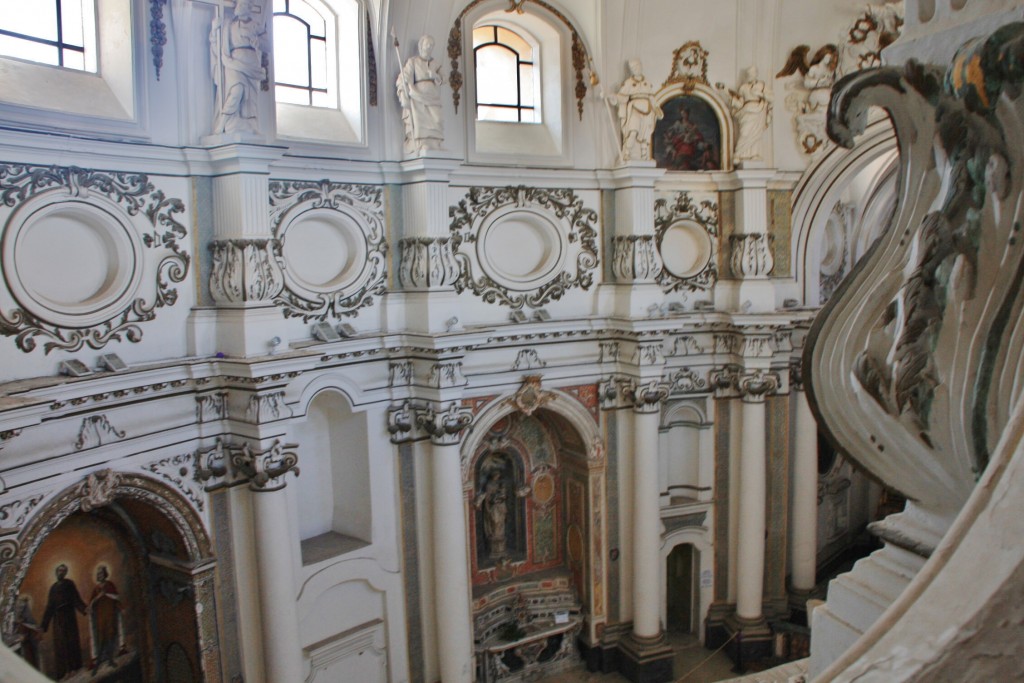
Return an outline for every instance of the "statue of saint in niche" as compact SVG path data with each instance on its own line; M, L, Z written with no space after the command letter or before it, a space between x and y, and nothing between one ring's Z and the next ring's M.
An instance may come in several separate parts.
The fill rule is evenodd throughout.
M483 531L486 539L490 558L496 560L504 558L507 554L507 519L509 511L509 503L508 488L500 469L492 469L488 475L483 487L475 503L475 508L483 510Z
M251 0L237 0L231 18L226 20L219 12L213 23L210 35L211 67L212 76L215 86L215 114L213 128L213 134L244 132L255 133L259 132L258 111L258 92L269 89L267 77L267 63L269 56L264 44L266 32L265 20L258 15L262 9Z

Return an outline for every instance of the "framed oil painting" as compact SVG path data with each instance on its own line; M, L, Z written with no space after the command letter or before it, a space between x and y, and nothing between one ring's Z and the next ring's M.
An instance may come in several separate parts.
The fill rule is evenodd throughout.
M712 107L701 97L683 94L668 100L661 105L665 116L656 124L653 142L654 157L657 167L670 170L689 171L722 170L721 140L722 136L718 120Z

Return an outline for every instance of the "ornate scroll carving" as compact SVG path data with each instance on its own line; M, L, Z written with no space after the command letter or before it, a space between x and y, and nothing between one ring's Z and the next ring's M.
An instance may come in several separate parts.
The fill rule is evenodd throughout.
M124 225L108 230L111 239L121 239L120 227L138 233L124 238L162 255L155 266L139 261L127 246L109 278L118 285L104 295L114 302L89 316L100 321L82 326L78 307L64 311L50 303L45 308L37 305L31 291L17 276L17 234L26 224L6 228L3 277L15 306L6 311L0 309L0 334L14 336L17 347L28 353L36 347L38 337L46 340L43 347L46 354L53 350L77 351L86 345L94 349L103 348L110 340L137 342L143 337L140 323L154 320L157 309L175 304L179 293L172 285L182 282L187 275L191 258L181 245L188 233L176 216L185 212L183 200L169 198L152 184L145 174L110 173L71 167L0 164L0 203L7 207L21 207L30 202L41 207L51 197L66 198L68 207L86 212L93 206L115 214L114 221L124 220ZM142 269L142 281L151 280L148 292L130 275ZM147 221L152 231L142 225Z
M0 526L4 529L20 529L24 524L26 519L44 498L45 494L38 494L26 498L13 501L0 506Z
M412 237L399 240L400 261L398 274L400 285L405 289L419 289L444 288L453 286L459 275L459 268L452 252L450 237Z
M730 235L731 256L730 264L733 277L745 279L763 279L768 277L774 268L774 257L773 252L774 236L766 233L750 233Z
M754 371L739 375L736 379L736 386L744 402L762 402L768 395L776 393L780 386L780 379L778 373L759 369Z
M597 212L587 208L571 189L541 189L522 186L500 188L472 187L466 198L450 209L451 247L460 268L460 275L454 284L456 291L470 291L489 303L498 303L516 309L541 306L558 299L573 288L588 290L593 283L593 272L598 265ZM522 211L530 218L535 217L550 243L549 250L553 253L564 251L569 255L564 258L567 267L558 272L559 260L545 260L539 266L544 272L527 283L498 282L503 279L480 255L490 253L486 240L480 240L480 231L514 211Z
M285 401L285 395L283 391L252 395L248 402L245 415L245 421L251 424L258 424L274 420L284 419L292 417L292 411Z
M371 305L374 297L386 289L386 260L387 244L385 239L383 189L377 186L335 183L327 180L315 181L274 180L269 183L271 228L275 238L270 244L270 251L282 275L282 287L272 297L287 317L299 317L305 322L312 320L323 321L330 317L356 316L359 309ZM338 274L324 282L307 282L300 271L288 262L289 233L299 229L306 218L313 218L323 225L329 225L350 248L341 256L348 260L337 264Z
M659 380L651 380L644 383L633 383L624 389L624 397L632 403L634 411L640 413L651 413L660 411L662 403L667 399L670 392L670 386Z
M508 11L515 11L520 14L524 13L526 3L536 4L555 16L569 29L572 41L571 54L575 78L574 92L576 97L578 113L581 120L584 106L584 100L587 94L587 83L583 73L591 61L581 37L575 27L564 14L543 0L518 0ZM449 83L452 90L454 107L457 113L460 102L460 94L464 78L460 70L463 47L463 26L465 15L484 0L474 0L466 5L454 22L448 38L447 51L451 64Z
M707 381L691 369L686 366L669 374L666 380L669 386L670 394L683 394L698 393L707 391L708 385Z
M655 202L655 228L656 244L660 258L664 265L657 277L657 282L666 293L684 289L695 291L710 290L718 280L717 258L719 231L719 206L712 200L703 200L697 204L688 192L679 192L670 200L662 198ZM690 244L699 245L693 254L666 254L665 241L677 232L685 233Z
M512 367L513 372L523 369L531 370L530 369L546 367L547 363L540 358L536 350L532 349L521 349L518 353Z
M217 304L235 304L272 301L283 289L283 275L274 255L275 247L271 239L238 239L212 241L209 247L212 253L212 265L209 285L212 298Z
M125 432L114 428L105 415L96 415L84 418L80 427L77 439L74 445L76 450L80 450L99 446L109 439L121 439L125 438Z
M612 267L613 274L619 282L642 281L651 281L658 277L662 270L661 257L655 245L655 235L627 235L612 237L613 254Z
M204 498L198 490L197 477L194 471L195 461L194 453L186 453L164 458L144 466L145 469L158 475L163 479L171 484L179 491L201 512L205 506Z

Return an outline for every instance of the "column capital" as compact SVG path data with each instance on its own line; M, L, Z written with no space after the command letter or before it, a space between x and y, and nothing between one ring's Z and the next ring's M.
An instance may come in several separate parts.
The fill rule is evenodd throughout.
M465 433L475 419L472 409L457 402L452 402L445 407L424 403L418 404L411 401L406 401L388 408L388 431L391 436L391 441L396 444L427 439L436 445L456 445L460 443Z
M297 448L296 444L283 444L276 439L269 448L261 449L249 443L234 443L217 437L214 447L196 449L196 476L199 481L205 482L207 491L238 485L247 482L252 490L262 492L282 489L285 485L285 475L289 472L299 475Z
M768 395L776 394L780 386L780 378L776 372L758 369L751 372L744 373L738 377L737 388L743 401L747 403L762 403Z
M668 384L658 379L654 379L644 383L634 383L626 389L626 399L632 402L634 411L639 414L659 412L662 404L668 397L670 389Z
M730 266L733 277L741 279L767 279L774 269L774 259L773 250L774 236L767 233L744 233L730 235L729 239L731 250Z
M805 390L804 384L803 365L801 358L800 357L791 359L789 367L789 385L792 390L801 392Z

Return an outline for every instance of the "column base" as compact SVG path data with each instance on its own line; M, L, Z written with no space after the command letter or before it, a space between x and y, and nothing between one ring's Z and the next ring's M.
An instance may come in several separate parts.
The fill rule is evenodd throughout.
M809 626L809 617L807 607L807 602L814 597L814 589L799 589L791 587L788 590L789 614L789 622L803 626Z
M621 642L628 637L631 627L630 623L607 625L599 639L594 642L590 642L582 635L577 642L581 656L589 672L611 673L619 671L619 647Z
M619 644L618 668L620 673L634 683L668 683L673 680L673 668L674 652L663 633L650 639L639 637L634 634L622 639Z
M766 620L763 616L755 619L747 619L734 614L725 620L724 626L732 640L725 650L736 666L733 671L739 674L744 673L746 663L771 657L773 653L773 633Z
M716 650L727 642L730 636L729 630L724 622L735 612L735 603L713 603L709 608L704 624L705 647L710 650Z

